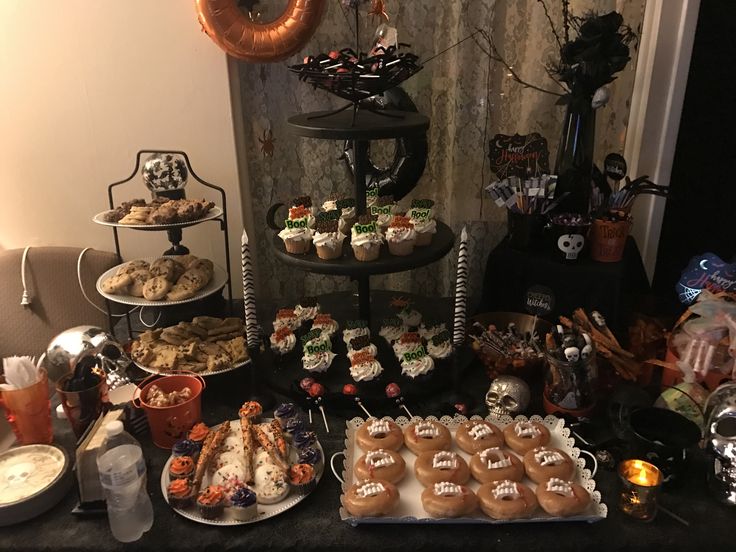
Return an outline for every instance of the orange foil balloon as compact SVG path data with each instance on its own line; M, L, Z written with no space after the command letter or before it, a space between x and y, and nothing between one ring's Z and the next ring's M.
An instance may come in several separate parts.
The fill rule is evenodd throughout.
M282 14L274 21L267 23L259 23L253 20L237 6L237 0L195 0L200 23L209 37L229 55L250 62L273 62L282 60L299 51L311 37L320 23L326 4L326 0L289 0L288 5Z

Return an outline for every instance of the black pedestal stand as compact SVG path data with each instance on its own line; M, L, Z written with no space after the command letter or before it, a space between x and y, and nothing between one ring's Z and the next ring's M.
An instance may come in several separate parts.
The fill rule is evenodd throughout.
M292 131L299 136L311 138L352 141L355 156L354 167L354 181L356 205L356 214L367 214L366 193L369 144L371 140L389 139L425 133L429 125L429 118L418 113L384 110L380 113L367 109L359 109L354 104L352 110L346 109L352 105L348 104L344 110L315 112L293 116L288 121ZM359 317L370 322L370 271L359 271L350 275L358 282L359 304ZM377 270L372 273L390 273L417 267L428 263L419 261L415 266L384 270ZM440 258L452 247L451 243L449 248L439 257L434 258L431 262ZM340 273L327 270L326 273Z

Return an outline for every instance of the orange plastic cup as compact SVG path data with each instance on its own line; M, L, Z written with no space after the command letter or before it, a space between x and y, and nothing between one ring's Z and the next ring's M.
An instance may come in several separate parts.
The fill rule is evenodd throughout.
M25 388L14 390L1 390L0 395L0 403L15 435L18 443L22 445L35 444L50 444L53 440L53 435L51 423L50 404L47 373L45 369L40 369L41 378L37 383ZM5 383L4 377L0 377L0 382Z

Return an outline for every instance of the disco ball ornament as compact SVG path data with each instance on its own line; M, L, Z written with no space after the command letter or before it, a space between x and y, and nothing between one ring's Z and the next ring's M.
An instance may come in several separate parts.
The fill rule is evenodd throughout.
M149 157L145 162L142 169L142 176L145 184L149 190L155 193L183 189L187 183L188 173L187 167L184 161L180 156L168 153L162 154L155 154Z

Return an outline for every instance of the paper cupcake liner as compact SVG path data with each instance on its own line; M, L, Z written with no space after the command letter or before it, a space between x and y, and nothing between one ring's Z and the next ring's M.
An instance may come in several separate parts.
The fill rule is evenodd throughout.
M293 254L305 254L309 252L311 245L311 241L307 240L288 238L284 240L285 247L287 252Z
M388 240L389 251L392 255L397 256L407 256L412 254L416 240L412 240L394 241Z

